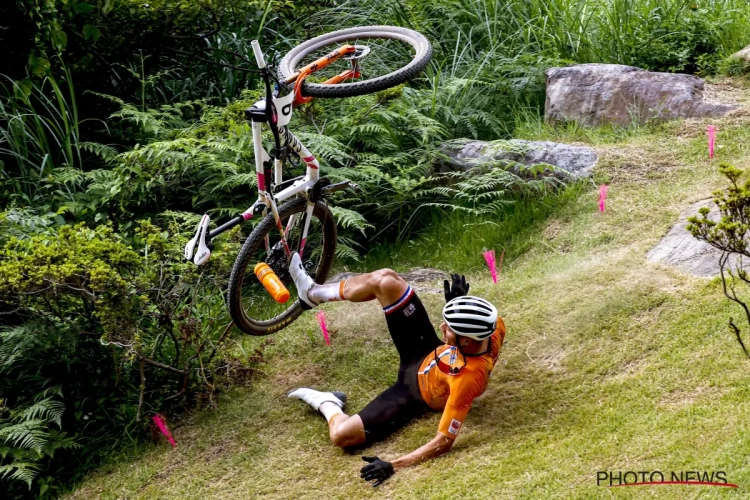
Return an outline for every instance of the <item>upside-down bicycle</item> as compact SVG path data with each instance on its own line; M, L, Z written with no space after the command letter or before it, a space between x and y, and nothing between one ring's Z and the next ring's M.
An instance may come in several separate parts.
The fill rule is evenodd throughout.
M288 268L292 252L299 251L304 267L317 283L324 283L333 261L337 237L334 216L323 200L328 194L345 189L359 189L349 180L333 184L321 177L319 162L288 128L294 105L304 103L315 97L351 97L380 91L400 84L420 73L428 64L432 51L429 41L416 31L393 26L368 26L335 31L309 40L292 49L280 62L277 74L267 66L257 40L252 42L253 52L265 86L266 97L245 111L246 116L251 122L258 190L258 198L247 210L215 229L209 231L210 217L204 213L194 237L186 244L184 257L200 266L210 258L211 240L220 234L254 217L264 217L245 241L235 261L229 281L228 302L231 318L239 329L250 335L267 335L291 324L303 311L298 300L281 304L271 300L253 271L254 264L265 262L290 291L292 298L297 296ZM305 175L283 180L284 162L306 166ZM271 155L263 148L262 124L268 125L273 136L273 149ZM345 61L348 67L319 83L312 83L306 79L315 73L315 81L324 79L325 70L336 72L337 61Z

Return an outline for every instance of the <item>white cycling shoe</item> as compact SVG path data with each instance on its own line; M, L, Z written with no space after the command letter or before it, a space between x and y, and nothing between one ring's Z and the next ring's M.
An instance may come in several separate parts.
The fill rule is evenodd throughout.
M344 406L347 400L347 396L342 392L337 391L331 392L321 392L310 388L303 387L292 390L287 394L288 398L301 400L310 405L317 412L322 404L328 402L332 403L343 409Z
M297 289L301 305L303 310L308 310L318 306L308 296L308 292L315 283L312 277L308 275L303 266L299 255L296 251L292 256L291 262L289 267L289 271Z

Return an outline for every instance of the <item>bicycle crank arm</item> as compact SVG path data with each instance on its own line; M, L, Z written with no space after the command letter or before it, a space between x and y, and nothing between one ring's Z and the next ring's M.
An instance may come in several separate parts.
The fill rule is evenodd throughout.
M331 193L347 189L351 189L355 191L361 191L361 188L357 184L347 180L326 186L321 189L321 195L325 196Z

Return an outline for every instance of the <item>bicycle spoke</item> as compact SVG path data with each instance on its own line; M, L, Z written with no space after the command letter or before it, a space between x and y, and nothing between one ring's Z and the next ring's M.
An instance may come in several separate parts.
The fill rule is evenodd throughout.
M361 78L347 78L346 82L374 78L385 75L409 63L414 55L414 49L407 43L392 39L352 38L352 39L323 46L307 55L297 64L298 69L303 67L341 46L348 44L359 46L365 46L371 49L369 53L359 61L358 70L361 75ZM351 60L341 58L321 70L315 72L309 81L324 81L332 77L352 68Z
M297 290L288 271L288 261L284 241L277 227L273 227L264 238L264 245L255 251L249 262L244 278L241 292L242 302L242 308L247 316L257 321L268 321L276 317L292 306L297 299ZM309 274L314 275L322 254L323 230L320 222L317 218L311 217L309 225L308 236L305 243L305 252L302 261ZM255 275L253 269L258 262L264 262L268 264L290 293L290 299L282 304L275 302ZM302 242L302 236L304 220L304 212L300 212L280 221L288 244L290 248L299 249Z

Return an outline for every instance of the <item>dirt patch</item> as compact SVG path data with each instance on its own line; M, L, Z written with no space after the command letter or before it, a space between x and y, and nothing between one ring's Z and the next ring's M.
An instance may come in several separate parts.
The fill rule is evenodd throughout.
M745 86L740 80L726 79L724 80L718 80L712 83L706 83L704 89L704 102L711 104L735 105L739 104L742 107L747 104L748 96Z
M289 391L294 388L299 387L314 385L318 382L324 379L324 372L322 368L314 364L307 364L303 367L299 367L296 371L284 371L276 375L273 380L273 386L282 390L286 387Z
M598 171L603 171L608 175L611 183L628 183L638 185L652 184L656 180L663 178L670 172L679 168L681 164L673 153L666 150L647 150L637 146L620 145L609 147L600 147L596 149L599 156L599 163L596 167Z
M563 224L559 219L553 219L548 225L545 229L543 235L547 241L551 241L555 239L559 234L562 230Z
M702 386L692 388L676 390L663 394L657 405L672 408L680 408L690 406L707 398L716 399L722 392L714 388Z

